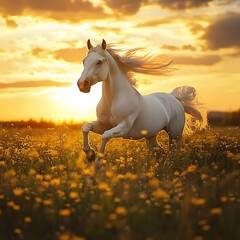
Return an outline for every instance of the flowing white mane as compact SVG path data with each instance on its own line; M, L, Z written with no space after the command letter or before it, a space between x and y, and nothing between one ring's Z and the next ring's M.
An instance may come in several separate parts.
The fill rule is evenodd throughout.
M143 48L135 48L126 50L124 49L117 48L113 45L110 44L106 50L109 52L114 59L121 70L127 77L128 81L133 85L136 85L136 80L134 77L134 73L138 73L154 75L165 75L170 69L171 71L171 67L169 67L173 61L171 60L172 61L163 62L163 61L160 56L155 56L153 57L148 54L141 56L137 55L137 52ZM104 52L99 44L97 47L90 49L90 53L92 51L96 51L102 55L104 54Z

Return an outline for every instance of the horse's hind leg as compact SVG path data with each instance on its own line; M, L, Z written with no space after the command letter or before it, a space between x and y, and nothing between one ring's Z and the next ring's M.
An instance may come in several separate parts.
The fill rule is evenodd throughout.
M158 135L156 135L146 138L146 141L148 146L150 150L154 152L155 155L156 153L156 157L159 158L163 153L164 155L164 152L163 148L159 145L156 139L156 136Z
M165 129L169 136L169 147L173 147L176 144L179 148L181 145L182 135L183 129L179 128L179 129L168 127Z

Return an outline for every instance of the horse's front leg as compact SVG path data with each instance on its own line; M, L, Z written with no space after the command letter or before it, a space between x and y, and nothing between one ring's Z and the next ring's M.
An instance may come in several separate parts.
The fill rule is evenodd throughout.
M89 142L89 132L91 131L99 134L103 134L109 127L105 126L99 121L95 121L93 122L87 123L82 126L83 138L83 150L86 154L88 161L90 161L90 162L94 160L96 156L95 151L90 147Z
M123 121L119 123L116 127L110 129L104 132L102 136L102 140L99 152L101 156L102 155L103 156L105 149L105 147L108 141L112 138L125 137L129 131L132 126L132 124L130 124L128 120L123 120Z

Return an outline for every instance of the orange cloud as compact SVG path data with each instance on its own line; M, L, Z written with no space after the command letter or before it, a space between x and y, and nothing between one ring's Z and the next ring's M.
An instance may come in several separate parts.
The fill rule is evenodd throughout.
M207 55L209 56L196 57L192 57L188 56L178 57L175 59L175 63L177 64L192 65L213 65L221 61L221 57L220 57L216 55Z
M69 48L59 49L52 51L45 49L44 49L37 47L38 48L34 48L31 53L35 56L38 57L44 57L48 55L52 55L56 60L62 60L68 62L79 62L85 57L87 53L87 49L86 47L80 48Z
M4 0L0 0L0 12L4 17L11 16L30 15L34 15L51 18L61 21L61 20L76 21L87 19L92 19L96 18L99 19L107 17L107 14L105 13L103 8L99 6L95 7L91 2L83 0L43 0L39 1L31 0L10 0L12 1Z
M71 48L55 50L53 53L55 59L59 60L63 60L69 62L79 62L86 56L87 52L86 46L82 48Z
M236 47L240 47L240 13L239 13L230 12L223 15L218 16L209 26L206 30L206 31L202 38L206 41L207 45L208 48L211 49L216 50L222 48Z
M73 84L69 82L57 82L49 80L37 80L35 81L23 81L7 83L0 83L0 89L15 88L27 88L44 87L65 87L70 86Z

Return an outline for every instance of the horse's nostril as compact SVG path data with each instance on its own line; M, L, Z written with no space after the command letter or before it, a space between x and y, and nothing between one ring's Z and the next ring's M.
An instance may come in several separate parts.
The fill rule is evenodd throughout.
M89 86L89 82L86 80L84 80L84 85L85 87Z

